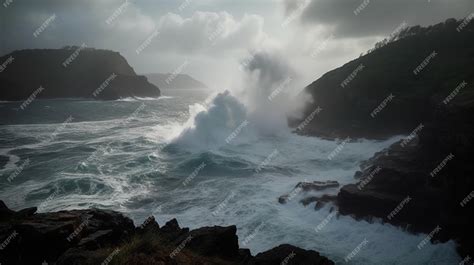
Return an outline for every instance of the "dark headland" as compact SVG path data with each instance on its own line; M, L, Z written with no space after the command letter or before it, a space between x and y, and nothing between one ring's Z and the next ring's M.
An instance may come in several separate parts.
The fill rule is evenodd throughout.
M27 99L32 96L39 99L72 98L91 98L105 100L110 100L128 97L160 97L160 91L158 87L148 82L147 78L136 74L134 70L128 63L126 59L117 52L111 51L71 46L60 49L36 49L15 51L0 58L2 65L0 76L0 100L14 101Z
M463 257L468 254L472 257L474 253L474 202L470 201L474 196L474 76L474 22L463 26L463 20L450 19L442 23L427 27L409 27L390 40L379 43L374 50L324 75L305 89L313 96L314 102L306 107L306 118L318 107L323 109L310 120L290 121L298 133L348 141L359 138L382 139L402 134L407 136L362 164L354 177L360 182L342 187L337 197L308 198L304 201L316 202L316 208L331 199L338 205L340 213L370 220L373 216L413 232L433 233L431 242L444 242L453 238L457 243L459 252Z

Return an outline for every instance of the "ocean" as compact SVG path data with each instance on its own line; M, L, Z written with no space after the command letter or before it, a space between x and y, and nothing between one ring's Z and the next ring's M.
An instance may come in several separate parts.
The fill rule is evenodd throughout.
M349 141L333 141L299 135L272 122L274 117L250 117L244 104L229 94L217 95L201 90L164 90L161 99L131 98L113 101L98 101L83 99L35 100L22 109L21 102L0 102L0 198L11 208L16 210L36 206L41 212L94 207L119 211L130 217L138 225L153 214L160 225L175 217L182 227L222 226L237 225L240 247L249 249L254 254L284 243L315 250L340 264L407 264L458 264L461 259L456 252L454 242L416 247L428 236L424 234L414 235L379 221L367 222L336 214L338 210L329 204L319 210L314 210L314 203L304 207L299 201L311 195L337 194L338 188L308 193L294 193L288 203L280 204L277 197L290 193L299 181L336 180L342 185L356 182L353 176L362 162L401 138L397 137L384 141L363 140Z

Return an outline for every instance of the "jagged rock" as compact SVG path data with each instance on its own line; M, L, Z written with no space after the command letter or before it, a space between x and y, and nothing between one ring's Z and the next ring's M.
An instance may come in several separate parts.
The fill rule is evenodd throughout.
M322 196L313 196L302 199L300 202L305 206L313 202L320 202L325 203L330 202L334 202L337 200L337 196L335 195L328 195L326 194Z
M108 259L114 260L115 264L140 265L156 264L169 265L187 265L204 264L213 265L258 264L267 265L280 264L291 252L296 254L288 264L315 264L319 265L334 264L326 258L322 257L316 251L308 251L288 245L283 245L253 257L248 249L239 249L235 226L223 227L205 227L190 231L186 228L180 228L176 219L170 220L160 229L154 218L149 218L140 228L135 228L131 220L117 212L95 209L66 211L36 214L22 214L9 210L4 203L0 201L0 212L17 218L13 221L9 219L0 219L0 240L10 236L13 230L18 232L17 238L13 238L9 243L0 253L0 263L5 264L14 264L18 265L41 264L45 261L50 264L63 265L85 265L102 264ZM66 239L74 232L74 240ZM189 239L183 243L183 237ZM31 213L32 210L22 211Z
M334 263L326 258L319 255L319 253L314 251L308 251L289 245L284 244L265 252L258 254L255 258L255 265L273 265L282 264L286 259L288 264L294 264L317 265L333 265Z
M163 232L180 232L181 230L181 229L176 219L173 219L164 224L166 225L164 225L161 229Z
M330 181L322 181L304 182L300 182L294 187L296 188L300 188L304 191L309 191L313 190L314 191L318 191L331 188L339 187L339 183L336 181L332 181L328 180Z
M358 179L362 178L363 174L362 171L357 171L354 176L354 178Z
M176 219L173 219L169 221L160 229L160 233L169 240L172 241L176 242L178 244L182 241L187 233L189 233L189 228L180 228L180 227Z
M2 251L2 259L0 262L7 264L40 264L45 260L50 261L54 261L64 252L68 249L74 247L79 246L78 242L81 241L82 245L86 245L92 249L114 244L123 240L130 236L134 229L133 222L119 213L111 211L94 209L86 210L63 211L50 213L46 213L32 214L33 208L32 208L13 213L14 217L12 221L3 219L0 223L1 238L4 238L15 232L19 235L11 240L6 249ZM87 225L82 225L82 229L78 230L84 220L87 220Z
M240 260L241 260L243 264L247 264L244 262L247 261L253 260L254 257L251 254L250 250L248 249L244 249L240 248L239 251Z
M337 196L335 195L329 195L325 194L325 195L318 197L320 196L313 196L302 199L300 202L305 206L313 202L316 202L315 206L315 210L318 210L324 207L326 203L331 202L337 202Z
M136 228L137 233L141 234L148 233L148 232L151 233L155 234L159 232L160 231L160 227L158 223L156 221L154 217L155 216L150 216L145 220L143 224Z
M237 230L236 226L222 227L215 226L213 227L205 227L194 230L190 232L192 238L188 245L190 249L205 256L217 256L228 259L233 258L239 256L239 251L238 238L236 234Z
M313 191L320 191L326 189L334 188L339 187L340 184L336 181L332 181L330 180L328 181L323 181L303 182L299 182L290 193L286 194L283 195L278 198L278 202L281 204L285 204L289 199L297 194L302 191L304 192Z
M325 203L321 202L322 201L317 201L314 208L315 210L319 210L324 207Z
M406 144L403 140L394 144L362 164L362 174L359 183L347 185L340 189L337 202L341 214L349 214L359 218L365 218L378 217L392 224L408 228L408 231L429 233L439 225L442 229L432 239L443 242L454 238L459 244L459 251L462 256L474 255L474 240L469 235L474 233L472 225L474 218L474 202L462 204L463 200L474 190L474 182L471 177L474 173L474 166L471 161L474 156L474 123L471 118L474 112L474 104L465 104L472 101L473 96L469 94L457 95L462 105L454 103L448 108L440 108L435 114L433 120L426 122L424 129L417 135L418 142ZM408 195L412 199L394 216L388 216Z
M286 204L287 200L288 202L289 196L288 194L285 195L283 195L278 198L278 202L281 204Z
M343 214L351 212L357 212L357 215L362 216L369 213L378 217L386 217L405 197L402 195L385 193L374 191L360 191L355 184L349 184L342 187L338 195L338 200L340 212ZM353 209L349 210L352 206Z

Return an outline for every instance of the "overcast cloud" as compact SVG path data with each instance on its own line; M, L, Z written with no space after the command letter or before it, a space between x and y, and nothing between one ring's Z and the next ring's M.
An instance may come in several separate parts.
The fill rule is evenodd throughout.
M61 0L14 0L5 7L4 0L0 0L0 53L5 54L17 49L34 48L59 48L63 46L85 44L90 47L119 51L139 73L158 72L171 72L185 62L190 62L184 71L202 80L212 87L223 87L232 85L234 77L238 76L240 62L257 51L277 50L292 64L299 75L303 76L306 82L311 82L326 72L356 57L373 46L377 41L387 36L404 21L411 25L419 24L426 25L441 22L451 17L462 18L474 12L474 1L470 0L270 0L163 0L159 1L145 0L104 0L100 1L86 0L65 1ZM54 19L36 38L32 34L53 15Z
M470 0L329 0L312 0L309 5L305 8L301 18L301 22L322 25L332 28L334 33L337 38L376 36L386 35L404 21L411 25L427 25L439 23L451 17L460 18L467 16L474 11L474 1ZM306 2L306 0L285 0L285 10L287 14L291 14L295 10Z

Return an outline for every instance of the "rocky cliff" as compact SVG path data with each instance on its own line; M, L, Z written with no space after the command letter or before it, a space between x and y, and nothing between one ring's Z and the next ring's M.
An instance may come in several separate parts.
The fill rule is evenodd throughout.
M49 213L35 213L37 208L30 208L15 212L7 208L4 203L0 200L0 240L1 244L0 259L1 264L47 264L68 265L109 264L146 265L150 264L195 265L201 264L214 265L238 264L263 265L296 264L321 265L333 265L333 262L313 251L308 251L289 245L282 245L252 257L249 250L239 248L238 239L235 226L223 227L205 227L190 231L188 228L180 228L176 220L172 220L160 227L153 217L148 218L142 225L136 228L130 219L117 212L96 209L65 211Z
M474 183L474 165L472 161L474 154L474 96L469 94L459 95L449 106L439 107L432 119L421 122L418 130L385 150L378 153L372 158L361 165L361 171L356 174L359 182L342 187L337 197L340 213L365 218L373 216L381 218L386 222L406 228L410 231L417 232L430 233L439 227L439 231L433 236L432 241L445 241L449 239L455 239L459 245L458 251L462 255L474 255L474 240L471 236L474 232L472 225L474 221Z
M68 47L61 49L45 49L23 50L13 52L0 58L0 100L25 100L32 96L36 98L81 98L114 99L133 96L146 97L160 97L160 89L148 82L146 77L137 75L131 66L127 63L126 59L117 52L80 47Z
M345 137L384 138L398 134L406 134L405 138L361 164L361 170L354 175L358 183L343 186L335 200L341 214L368 219L375 217L413 232L422 232L429 235L428 241L437 242L452 239L456 241L460 255L474 255L473 227L474 215L474 166L472 162L474 154L474 25L451 19L443 23L426 28L416 27L405 29L396 41L386 43L368 54L326 74L308 87L307 91L313 95L315 102L308 108L308 112L320 105L323 109L301 133L330 137ZM308 198L310 202L325 203L322 198Z
M377 45L377 49L334 70L327 73L306 88L306 92L312 95L314 102L308 105L303 120L291 121L292 125L297 126L318 107L324 109L308 124L299 133L334 138L356 137L369 138L385 138L393 135L409 133L422 121L431 118L437 105L441 104L454 91L460 87L463 93L473 93L472 85L463 87L463 81L471 85L474 81L474 38L474 22L461 27L462 21L451 19L443 23L425 28L417 26L402 30L393 41Z

